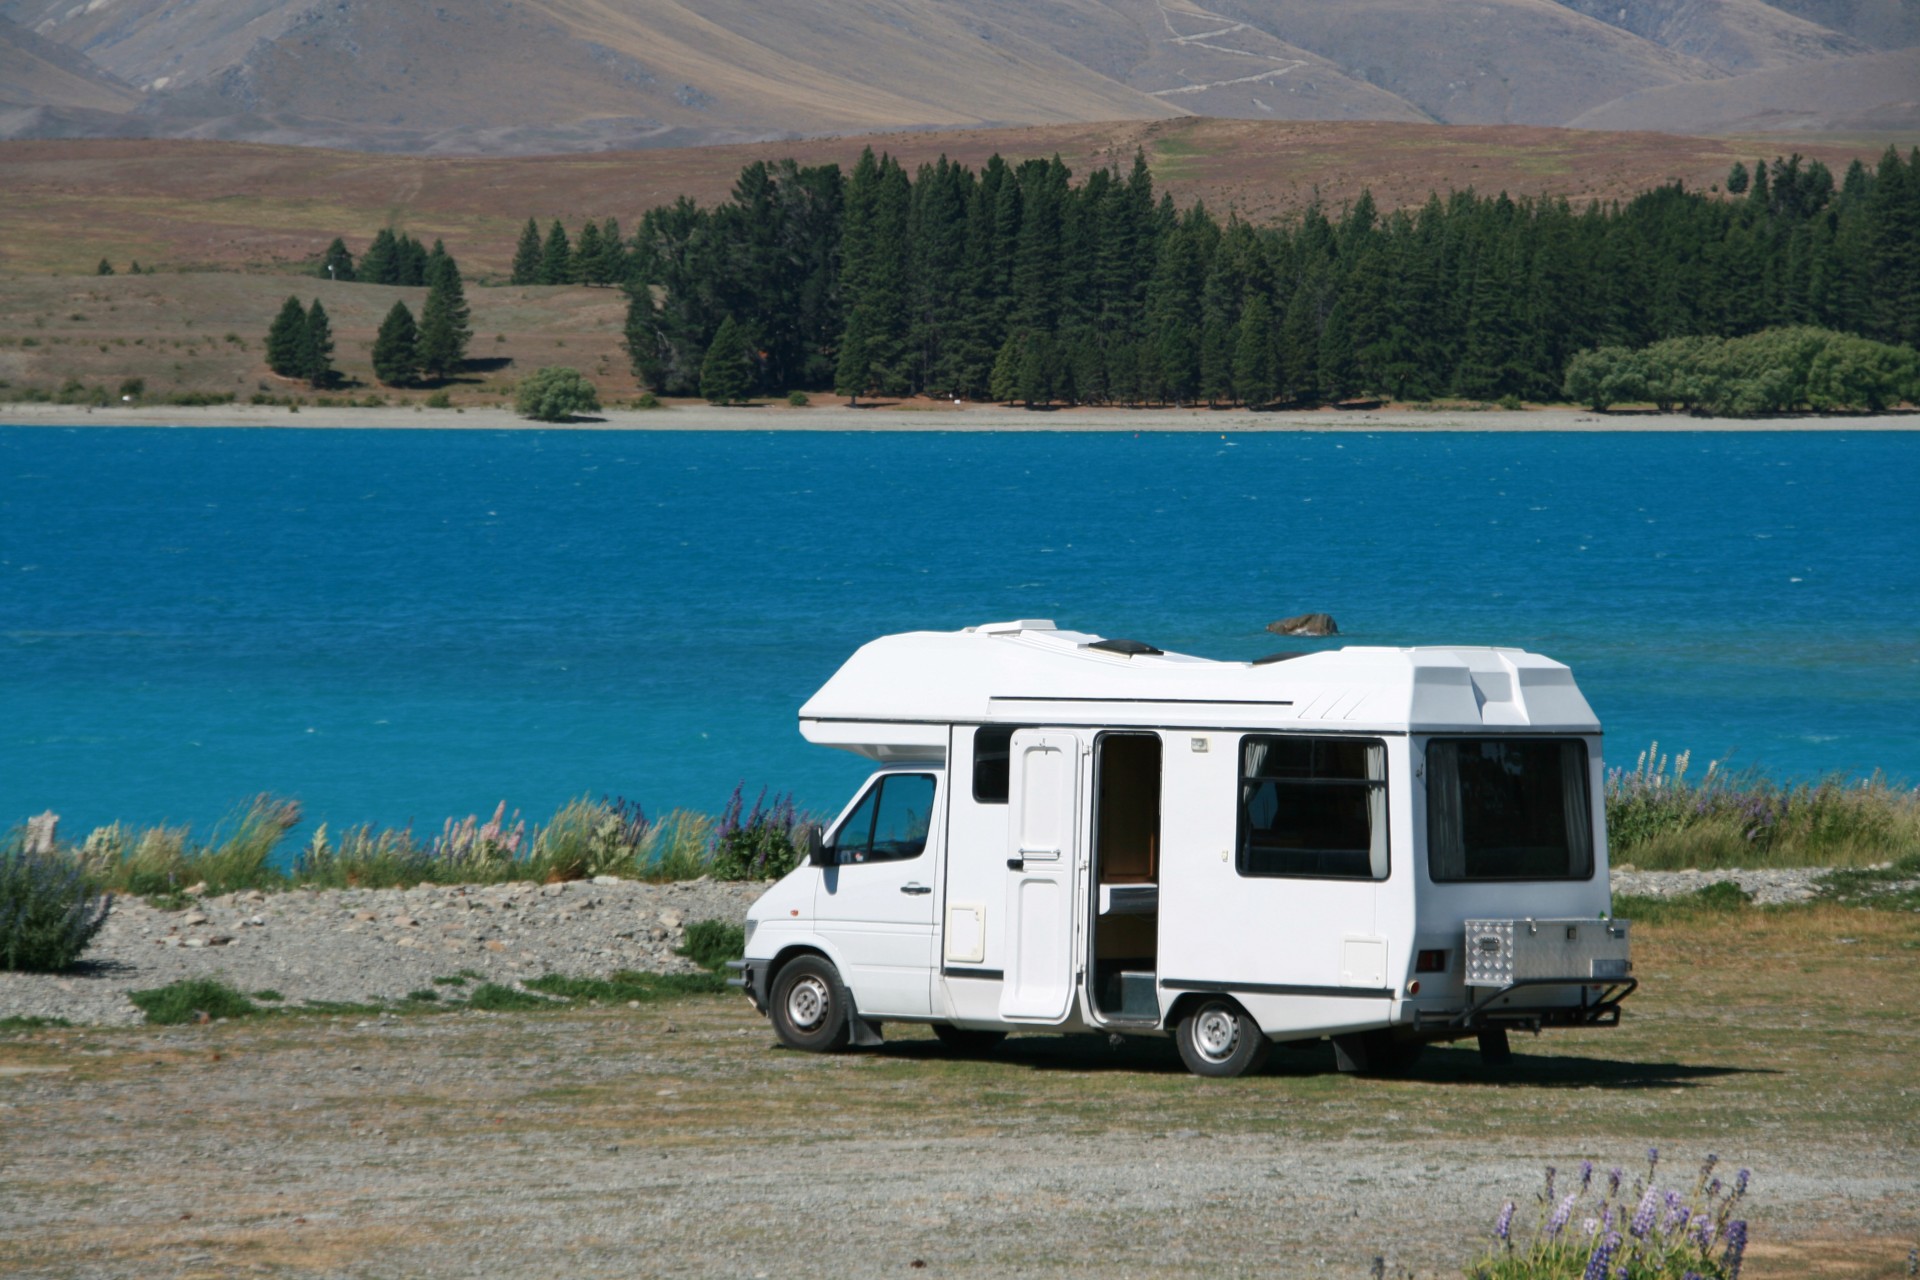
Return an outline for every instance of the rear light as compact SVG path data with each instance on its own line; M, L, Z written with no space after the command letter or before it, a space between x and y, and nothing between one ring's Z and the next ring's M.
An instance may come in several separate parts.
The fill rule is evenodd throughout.
M1443 949L1422 950L1417 953L1415 971L1421 973L1443 973L1447 971L1447 951Z

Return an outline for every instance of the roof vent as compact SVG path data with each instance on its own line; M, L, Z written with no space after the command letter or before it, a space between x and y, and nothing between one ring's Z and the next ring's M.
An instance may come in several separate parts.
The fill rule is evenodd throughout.
M1128 657L1146 655L1163 655L1164 650L1143 642L1129 639L1114 638L1093 642L1084 647L1091 649L1113 653Z
M1255 666L1268 665L1282 662L1307 655L1308 651L1283 651L1266 655L1254 660L1249 664Z

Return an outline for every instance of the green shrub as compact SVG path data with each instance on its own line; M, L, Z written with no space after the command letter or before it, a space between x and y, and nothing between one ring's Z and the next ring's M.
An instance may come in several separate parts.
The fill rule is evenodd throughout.
M646 822L641 816L637 829L616 807L606 801L595 802L582 797L566 804L547 826L536 832L531 858L540 878L549 881L575 880L632 870Z
M214 979L189 979L175 982L164 987L130 992L129 999L146 1014L146 1021L152 1024L173 1025L223 1018L240 1018L254 1016L263 1012L243 994Z
M715 920L704 920L687 926L683 943L675 952L697 963L711 971L721 971L729 961L739 959L744 955L745 933L741 925Z
M736 880L779 879L799 864L798 833L808 819L796 809L792 796L774 796L770 805L767 790L763 787L750 812L744 811L743 786L737 786L716 826L710 873L718 878Z
M468 1007L487 1011L508 1012L552 1007L553 1002L543 997L495 983L484 983L474 989L467 1000Z
M788 393L786 398L789 406L797 408L807 407L810 403L810 397L803 391L794 390Z
M452 407L450 395L446 390L439 390L427 396L424 402L426 407L436 409L448 409Z
M655 410L664 408L663 404L655 393L648 391L642 393L631 402L631 407L637 410Z
M524 985L533 990L562 999L598 1002L649 1002L694 995L726 994L730 989L724 978L716 974L672 975L621 970L607 979L566 977L559 975L549 975L529 981Z
M121 396L137 399L145 394L146 386L144 378L135 376L123 379L118 390Z
M0 848L0 970L56 972L70 968L105 923L112 899L95 893L78 862L67 856L27 851L24 836L16 831Z
M0 1018L0 1031L72 1027L72 1023L65 1018L33 1015L12 1015Z
M520 382L515 392L515 410L525 417L538 421L565 422L580 414L597 412L601 407L595 387L578 370L567 367L549 366L538 370Z

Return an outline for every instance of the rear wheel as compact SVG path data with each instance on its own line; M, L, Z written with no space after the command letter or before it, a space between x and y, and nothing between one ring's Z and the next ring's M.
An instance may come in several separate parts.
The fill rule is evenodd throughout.
M819 956L803 955L786 964L777 974L770 993L769 1014L779 1039L789 1047L810 1052L826 1052L844 1049L849 1042L848 995L834 965Z
M969 1029L946 1024L935 1023L932 1028L937 1039L947 1048L961 1054L983 1054L998 1046L1006 1037L1006 1031Z
M1235 1077L1257 1070L1266 1060L1271 1044L1259 1027L1236 1003L1224 998L1209 998L1194 1004L1177 1025L1176 1040L1183 1062L1193 1074L1208 1077Z

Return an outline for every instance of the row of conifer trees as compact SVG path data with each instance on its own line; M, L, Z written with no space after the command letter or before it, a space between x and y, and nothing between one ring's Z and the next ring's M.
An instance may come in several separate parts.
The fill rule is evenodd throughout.
M631 295L625 338L636 376L661 393L700 393L717 338L728 399L744 375L751 395L793 389L1090 403L1307 401L1358 396L1560 399L1564 372L1576 352L1600 346L1637 348L1674 337L1739 336L1782 325L1813 325L1910 347L1920 340L1920 157L1888 150L1875 168L1855 162L1838 182L1825 165L1793 157L1736 169L1727 195L1667 185L1625 202L1572 204L1458 192L1383 215L1366 193L1334 217L1316 205L1282 225L1259 227L1157 195L1143 156L1127 174L1099 169L1077 184L1059 158L1010 164L994 156L978 172L943 159L910 177L897 161L866 151L851 174L787 162L746 166L729 200L709 209L684 200L647 211L627 243L614 222L523 230L514 278L525 282L626 284Z
M323 258L320 272L338 280L426 286L428 291L418 320L403 300L396 300L383 320L370 354L375 375L383 383L396 386L421 379L444 380L463 367L472 335L471 314L457 262L438 239L429 252L417 239L382 229L357 265L342 240L336 238ZM331 361L333 349L330 323L318 298L309 309L290 296L269 331L266 342L269 367L278 375L307 379L316 389L330 384L337 376Z

